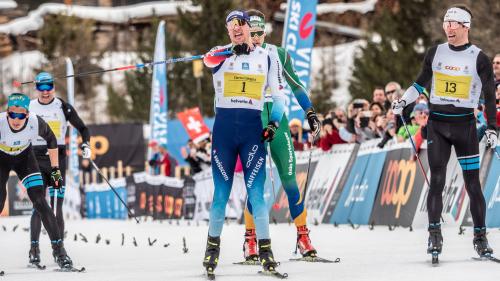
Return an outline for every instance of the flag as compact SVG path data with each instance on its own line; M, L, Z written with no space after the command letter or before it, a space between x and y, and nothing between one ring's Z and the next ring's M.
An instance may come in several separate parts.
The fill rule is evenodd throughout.
M182 112L177 113L177 117L181 122L184 128L193 142L197 143L209 137L210 131L206 124L205 124L199 109L197 106L196 108L188 109Z
M292 59L294 67L300 80L306 89L310 89L311 57L314 40L316 17L316 12L317 0L288 0L283 37L282 40L282 45L289 53ZM304 113L294 96L289 86L285 87L287 111L289 119L297 118L303 121L304 117Z
M167 71L166 64L155 64L153 67L152 86L151 95L150 118L150 140L155 140L160 145L167 145L167 122L168 118L167 113L168 106L167 80ZM165 22L161 21L157 29L154 57L154 61L161 61L166 60L165 24Z

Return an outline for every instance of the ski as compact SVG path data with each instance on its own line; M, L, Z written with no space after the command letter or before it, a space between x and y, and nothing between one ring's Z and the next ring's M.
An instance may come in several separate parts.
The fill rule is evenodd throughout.
M476 257L472 257L473 260L482 261L492 261L498 263L500 263L500 259L497 258L493 256L489 255L485 255L485 256Z
M258 274L262 275L275 277L279 279L285 279L289 276L288 275L287 273L281 273L275 270L266 270L262 271L258 271Z
M341 259L337 257L335 260L331 260L323 258L316 256L305 256L307 257L297 258L291 258L288 260L293 261L301 261L310 262L329 263L338 263L342 260Z
M54 271L61 272L75 272L82 273L86 271L85 267L78 268L71 266L72 267L68 267L62 268L54 269Z
M232 264L239 265L261 265L260 261L256 260L244 260L246 261L235 262Z
M214 269L210 267L208 267L207 269L206 267L206 272L207 280L215 280L215 278Z
M27 267L31 268L35 268L39 270L44 270L46 269L46 265L40 265L40 263L31 263L27 265L29 266Z

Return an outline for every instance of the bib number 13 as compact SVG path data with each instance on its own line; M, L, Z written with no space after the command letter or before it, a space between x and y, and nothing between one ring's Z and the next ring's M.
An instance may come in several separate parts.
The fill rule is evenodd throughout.
M446 92L455 93L456 91L456 85L457 87L456 83L452 82L446 82L445 89Z

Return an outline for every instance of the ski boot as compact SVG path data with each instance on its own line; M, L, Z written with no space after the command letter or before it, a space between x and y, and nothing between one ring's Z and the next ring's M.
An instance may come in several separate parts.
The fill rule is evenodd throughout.
M488 257L492 255L493 253L493 249L489 247L488 241L486 235L486 227L481 227L483 228L474 228L474 235L473 242L474 248L480 257Z
M52 243L53 255L56 259L57 264L58 264L61 269L69 269L73 267L73 263L71 259L67 254L62 240L58 240L58 241Z
M37 241L32 241L29 253L29 263L34 265L39 264L40 264L41 261L40 256L39 242Z
M260 239L258 244L259 248L259 257L261 264L263 267L265 271L275 271L277 264L274 259L273 253L271 247L271 243L270 239Z
M310 232L305 224L304 226L297 227L297 247L303 257L313 257L311 258L317 257L317 252L313 246L312 247L311 241L309 237L309 232Z
M441 254L443 242L443 238L441 232L441 224L439 223L432 223L434 224L429 224L428 231L429 231L428 246L427 253L432 255L432 264L436 264L439 263L438 256L440 254Z
M208 236L205 255L203 263L203 265L206 269L208 274L212 274L216 267L218 263L219 256L220 250L220 237L212 237Z
M245 233L245 240L243 245L244 257L246 261L259 262L259 256L257 248L257 242L255 229L247 229Z

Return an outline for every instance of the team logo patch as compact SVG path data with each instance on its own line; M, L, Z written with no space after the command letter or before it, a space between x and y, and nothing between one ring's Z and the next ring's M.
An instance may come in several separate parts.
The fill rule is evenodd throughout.
M16 141L12 144L15 145L20 145L21 142L20 141Z
M249 63L243 62L242 65L242 69L245 70L249 70Z

